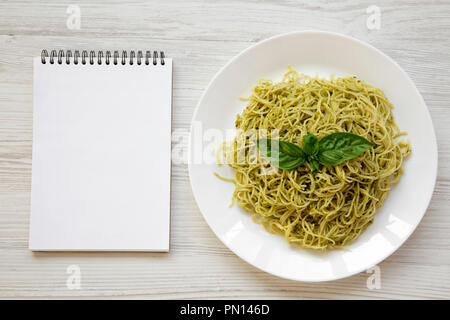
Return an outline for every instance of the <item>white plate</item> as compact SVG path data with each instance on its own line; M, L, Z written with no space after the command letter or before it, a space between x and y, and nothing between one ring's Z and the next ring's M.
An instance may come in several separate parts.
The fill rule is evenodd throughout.
M263 41L247 49L231 60L212 80L203 95L194 114L189 147L189 171L192 189L200 210L210 227L223 243L244 260L260 269L280 277L300 281L327 281L346 277L363 271L379 263L401 246L414 230L425 213L433 192L437 170L437 145L432 121L423 99L414 84L402 69L394 61L372 46L347 36L325 32L307 31L286 34ZM297 247L285 242L284 237L267 233L262 226L252 222L250 215L235 205L229 208L235 185L220 180L213 175L214 170L227 177L234 177L231 167L219 167L212 161L199 163L198 152L199 131L198 124L202 126L203 132L209 132L210 137L215 135L211 129L218 129L222 132L234 128L235 115L242 111L247 103L239 100L239 96L249 96L251 89L260 78L279 80L286 70L289 63L297 70L306 73L318 72L319 76L329 76L333 71L337 76L353 75L383 90L395 106L394 113L395 119L401 129L408 132L413 152L404 165L404 174L398 184L394 186L382 208L378 210L374 222L349 248L319 251ZM215 145L203 145L205 154L211 153Z

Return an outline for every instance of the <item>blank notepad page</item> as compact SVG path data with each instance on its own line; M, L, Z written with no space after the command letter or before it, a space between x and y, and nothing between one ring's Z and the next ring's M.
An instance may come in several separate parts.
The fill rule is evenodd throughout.
M34 58L34 97L31 213L29 246L31 250L84 251L169 251L170 201L172 61L166 58L163 66L159 60L157 65L141 63L112 64L98 63L73 64L73 60L50 64L49 58L44 65L40 58Z

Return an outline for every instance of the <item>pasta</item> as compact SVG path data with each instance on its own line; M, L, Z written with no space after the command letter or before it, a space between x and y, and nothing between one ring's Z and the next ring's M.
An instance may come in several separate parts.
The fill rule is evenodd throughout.
M409 142L398 138L406 134L400 130L394 121L392 112L393 106L386 97L383 91L353 77L323 79L300 74L291 67L279 83L262 79L255 87L242 114L238 115L235 124L237 132L234 140L223 143L218 150L219 157L223 154L225 161L235 171L235 178L227 179L236 185L232 200L251 214L254 221L263 225L267 231L283 235L288 242L308 248L322 249L348 246L354 240L373 222L376 211L383 203L392 185L401 177L403 160L411 151ZM314 174L307 163L293 170L283 170L273 167L256 149L256 138L263 136L272 137L276 134L278 139L302 145L302 136L313 132L319 139L334 132L349 132L359 135L372 142L375 146L356 158L335 166L323 166Z

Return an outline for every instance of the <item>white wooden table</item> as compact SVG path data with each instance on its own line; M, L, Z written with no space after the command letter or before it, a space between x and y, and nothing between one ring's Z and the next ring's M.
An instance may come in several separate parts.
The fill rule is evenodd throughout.
M68 4L62 4L58 1L4 1L0 2L0 297L12 298L47 297L180 298L286 298L291 299L324 298L450 298L450 36L450 1L260 1L133 1L128 4L119 0L89 2L71 1L81 9L81 29L69 29L66 24ZM435 125L439 149L439 167L437 184L431 204L419 227L398 251L379 265L381 272L381 288L371 290L365 285L370 274L363 273L338 281L315 284L299 283L282 279L263 273L234 255L216 238L203 219L193 199L186 165L173 165L172 189L172 233L170 253L33 253L27 250L30 194L32 133L32 57L40 54L41 49L161 49L174 59L174 104L173 129L187 134L193 111L202 92L215 73L231 58L247 47L265 38L281 33L307 29L336 31L364 40L380 49L399 63L413 79L428 105ZM368 30L366 8L375 4L381 9L381 28ZM81 289L68 289L66 282L69 276L66 272L69 265L78 265L81 272Z

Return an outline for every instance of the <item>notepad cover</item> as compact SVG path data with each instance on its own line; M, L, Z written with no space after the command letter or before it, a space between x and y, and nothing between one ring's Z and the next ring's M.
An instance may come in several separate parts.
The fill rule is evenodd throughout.
M43 250L68 251L168 251L170 232L171 127L172 82L172 60L166 58L164 65L80 64L42 64L40 58L34 58L32 187L29 249L37 251Z

